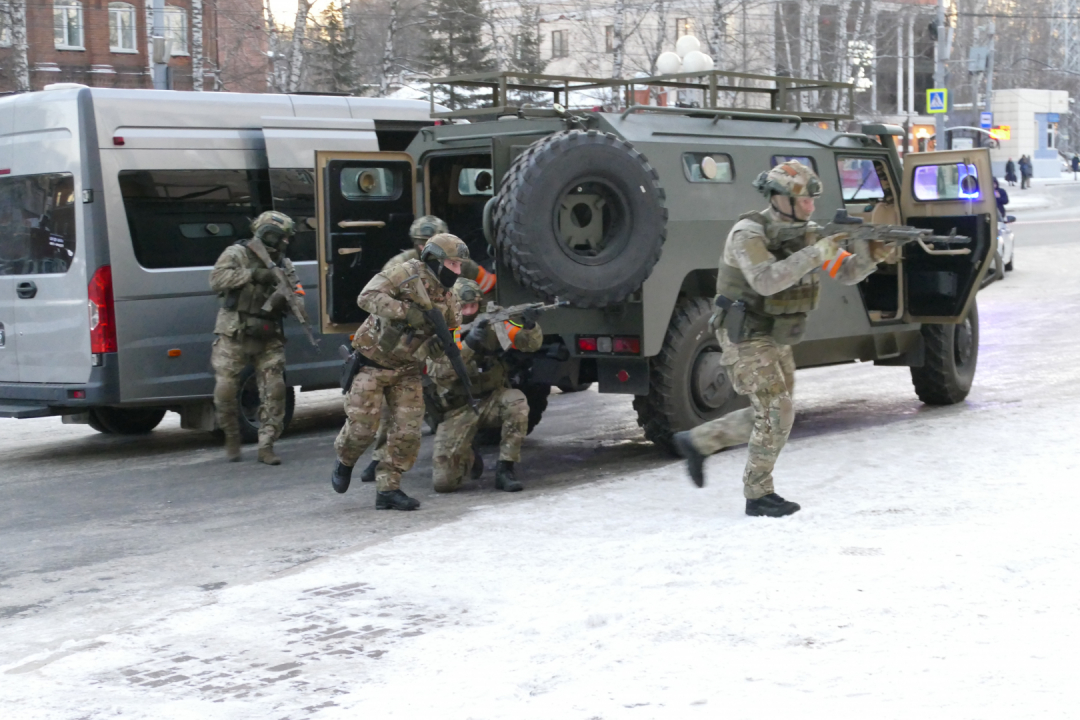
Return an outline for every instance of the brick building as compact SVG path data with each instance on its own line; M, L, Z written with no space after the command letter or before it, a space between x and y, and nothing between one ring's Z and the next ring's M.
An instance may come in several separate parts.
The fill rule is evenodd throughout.
M75 82L97 87L152 88L149 51L152 23L152 0L0 0L0 91L37 90L52 82ZM266 91L265 39L261 30L261 0L165 0L165 36L172 42L169 64L170 87L177 90L226 90L256 92Z

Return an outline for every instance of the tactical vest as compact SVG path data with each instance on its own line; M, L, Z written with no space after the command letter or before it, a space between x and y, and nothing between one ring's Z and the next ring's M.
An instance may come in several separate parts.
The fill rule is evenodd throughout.
M759 315L774 317L800 314L804 315L817 308L820 294L819 278L816 272L807 273L794 285L770 296L763 296L753 290L741 269L721 261L717 281L717 293L735 301L743 300L749 312ZM817 239L812 226L785 227L774 224L764 212L752 212L741 215L739 221L749 220L762 226L767 240L766 247L780 262L806 247Z
M219 294L223 309L238 313L242 333L250 337L267 338L283 335L281 323L283 312L274 310L264 311L263 306L276 290L273 286L265 285L250 282L242 287ZM252 252L247 250L245 240L237 243L245 248L243 264L244 269L254 270L265 267L262 261Z

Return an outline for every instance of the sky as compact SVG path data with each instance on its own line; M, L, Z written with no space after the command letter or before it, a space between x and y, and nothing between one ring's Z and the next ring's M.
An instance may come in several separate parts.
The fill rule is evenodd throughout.
M297 0L270 0L270 4L277 22L291 25L295 17L297 6ZM313 14L319 14L330 2L330 0L315 0L312 4L312 10Z

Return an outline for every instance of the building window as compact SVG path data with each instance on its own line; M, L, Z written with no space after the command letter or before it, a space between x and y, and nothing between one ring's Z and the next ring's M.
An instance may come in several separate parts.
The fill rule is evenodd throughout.
M611 24L605 27L605 48L606 52L614 52L615 46L615 39L614 28Z
M1056 149L1056 141L1058 133L1058 122L1047 122L1046 149Z
M54 39L55 47L59 49L68 49L83 50L83 15L81 3L76 0L55 0L54 5Z
M694 18L676 18L676 28L675 37L676 41L684 35L695 35Z
M567 30L558 30L552 32L552 58L559 58L568 57Z
M188 22L187 15L184 9L168 5L165 9L165 38L172 40L172 46L171 55L188 55Z
M137 52L135 39L136 35L135 20L135 8L130 4L119 2L110 2L109 7L110 50L114 52Z

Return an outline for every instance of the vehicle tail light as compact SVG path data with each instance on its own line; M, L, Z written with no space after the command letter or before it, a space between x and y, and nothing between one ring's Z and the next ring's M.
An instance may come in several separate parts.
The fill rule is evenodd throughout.
M637 337L615 337L613 341L613 350L615 353L636 354L640 354L640 339Z
M581 352L597 352L597 338L593 337L578 337L578 350Z
M88 305L91 340L91 353L117 352L117 344L111 267L106 265L97 269L89 283L88 292Z

